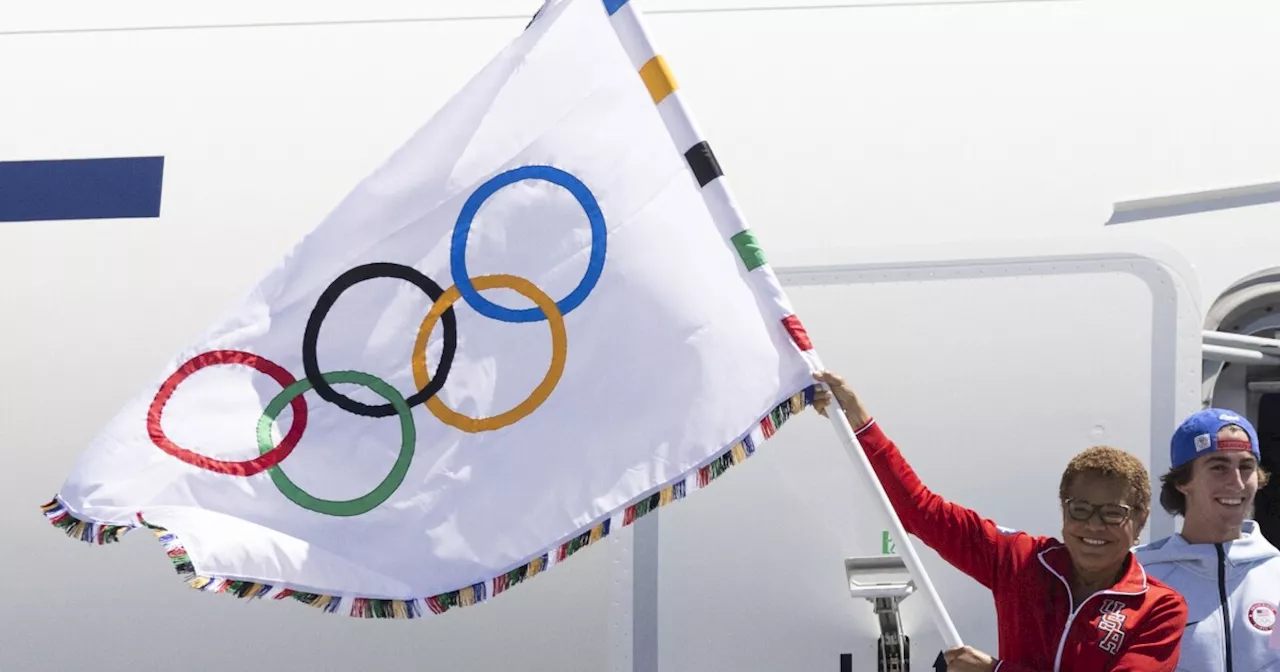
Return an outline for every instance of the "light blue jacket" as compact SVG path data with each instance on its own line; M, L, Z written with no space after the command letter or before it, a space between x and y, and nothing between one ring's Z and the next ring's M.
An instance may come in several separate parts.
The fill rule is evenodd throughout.
M1280 600L1280 551L1263 537L1255 521L1245 520L1242 538L1223 544L1191 544L1178 534L1135 548L1135 554L1148 574L1181 593L1189 605L1188 623L1182 642L1178 670L1201 672L1280 672L1280 650L1270 649L1269 642L1272 632L1278 626L1277 607Z

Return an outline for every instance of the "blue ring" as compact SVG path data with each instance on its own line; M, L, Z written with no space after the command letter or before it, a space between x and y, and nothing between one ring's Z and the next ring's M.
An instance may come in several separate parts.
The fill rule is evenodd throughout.
M538 307L517 310L503 307L483 298L473 285L466 267L466 246L473 219L483 203L501 188L524 179L541 179L563 187L573 195L583 209L590 223L592 236L590 260L584 276L576 288L556 304L562 314L566 315L580 305L593 290L601 276L605 262L607 229L600 207L588 187L571 174L551 166L534 165L520 167L498 174L481 185L467 200L460 211L451 241L451 265L452 279L462 298L477 312L492 319L516 323L541 321L547 319Z

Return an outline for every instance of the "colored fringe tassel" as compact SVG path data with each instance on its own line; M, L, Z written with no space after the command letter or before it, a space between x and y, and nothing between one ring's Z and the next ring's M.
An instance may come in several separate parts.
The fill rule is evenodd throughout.
M191 588L205 592L229 594L242 599L259 599L270 595L275 600L290 599L328 613L337 613L342 603L341 597L282 588L276 592L271 584L198 576L188 553L175 534L148 522L139 514L139 525L150 530L164 547L175 570ZM487 581L457 590L421 599L402 600L371 598L353 598L349 612L353 618L412 619L423 617L423 604L434 614L483 602L490 594ZM754 430L685 479L669 485L627 507L623 513L622 526L626 527L650 512L685 498L690 480L695 478L700 490L755 453ZM57 498L41 506L50 524L64 530L69 537L92 543L103 544L116 542L127 532L137 526L100 524L76 519ZM775 407L758 422L761 436L766 440L774 435L788 419L813 403L816 386L810 386ZM549 554L545 554L492 579L492 594L497 595L547 570L551 564ZM557 564L609 535L613 518L607 518L558 546L554 551Z
M420 618L422 613L417 600L393 600L356 598L353 603L351 615L355 617L405 619Z
M103 524L84 521L75 518L56 498L40 507L49 522L54 526L63 530L68 537L92 544L103 545L117 542L133 527L129 526Z
M605 519L604 521L560 546L557 550L557 562L562 562L580 550L609 535L611 519Z
M496 595L536 575L545 569L548 563L548 555L545 554L527 564L510 571L494 579L493 593Z

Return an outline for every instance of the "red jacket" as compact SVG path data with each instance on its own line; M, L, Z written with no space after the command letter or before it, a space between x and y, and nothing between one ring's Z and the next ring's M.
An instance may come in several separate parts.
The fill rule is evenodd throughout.
M1175 669L1188 612L1183 596L1149 576L1130 553L1126 573L1117 584L1086 599L1078 611L1072 614L1069 583L1073 567L1066 547L1056 539L1006 531L971 510L949 502L925 488L896 447L873 420L858 430L859 440L906 531L939 553L942 558L992 591L996 608L999 640L997 672L1171 672Z

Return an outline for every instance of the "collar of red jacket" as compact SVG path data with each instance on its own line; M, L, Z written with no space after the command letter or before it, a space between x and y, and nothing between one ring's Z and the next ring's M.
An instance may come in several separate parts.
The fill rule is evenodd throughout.
M1133 554L1129 553L1126 559L1126 569L1120 580L1103 592L1114 594L1137 595L1145 593L1148 588L1146 572ZM1069 587L1074 571L1069 552L1066 546L1059 544L1045 549L1039 553L1040 562L1052 573L1056 575Z

